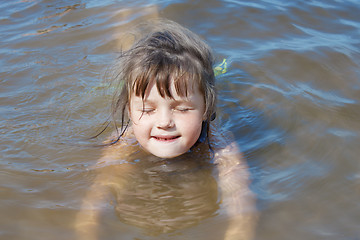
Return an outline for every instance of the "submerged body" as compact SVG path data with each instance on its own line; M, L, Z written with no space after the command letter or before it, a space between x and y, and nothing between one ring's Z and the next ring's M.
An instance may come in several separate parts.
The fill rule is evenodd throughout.
M108 147L104 151L104 155L92 169L96 172L96 176L90 189L84 198L81 212L77 215L76 228L78 239L101 239L102 213L110 208L121 222L139 227L152 234L158 234L167 233L200 224L202 220L213 217L219 214L228 222L226 229L218 229L225 232L224 240L252 239L256 223L255 197L249 188L249 174L247 165L235 143L231 143L223 136L212 135L212 139L218 140L214 147L214 153L210 151L205 143L199 144L190 151L178 157L170 159L159 158L148 153L137 143L131 127L122 141ZM113 200L113 206L108 205ZM214 154L214 159L210 158Z

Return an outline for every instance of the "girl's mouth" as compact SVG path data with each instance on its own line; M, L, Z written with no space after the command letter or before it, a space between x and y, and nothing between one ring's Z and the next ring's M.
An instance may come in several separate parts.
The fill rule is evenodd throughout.
M158 141L167 142L172 142L181 137L179 136L155 136L151 137Z

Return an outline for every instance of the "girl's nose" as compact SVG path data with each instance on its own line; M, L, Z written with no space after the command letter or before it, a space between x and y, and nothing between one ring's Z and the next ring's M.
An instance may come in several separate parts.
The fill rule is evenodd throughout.
M174 122L172 118L172 113L169 111L161 111L158 116L157 127L160 128L165 129L174 127Z

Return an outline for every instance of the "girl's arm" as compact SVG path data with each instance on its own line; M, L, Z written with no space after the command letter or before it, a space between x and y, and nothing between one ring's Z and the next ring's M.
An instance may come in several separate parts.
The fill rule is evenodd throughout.
M253 194L249 188L249 176L248 167L244 159L235 142L233 142L228 144L226 143L224 148L221 148L215 151L215 162L217 165L219 179L218 182L222 198L222 205L229 218L229 224L225 234L224 240L245 240L252 239L254 234L257 217L255 207L255 199Z
M81 208L79 213L77 214L75 223L76 239L81 240L93 240L98 239L98 225L99 217L101 209L101 204L105 202L108 193L107 188L106 182L102 180L100 176L97 176L94 181L94 182L86 194L82 202Z
M83 200L80 212L77 214L75 222L76 239L81 240L93 240L98 239L98 227L101 210L104 209L109 201L108 199L111 185L116 183L118 188L122 181L118 179L114 180L114 176L118 176L130 171L131 165L126 163L120 164L114 164L113 162L120 159L126 155L125 151L127 150L123 143L118 143L116 144L105 148L103 155L92 169L98 172L90 188L87 192Z

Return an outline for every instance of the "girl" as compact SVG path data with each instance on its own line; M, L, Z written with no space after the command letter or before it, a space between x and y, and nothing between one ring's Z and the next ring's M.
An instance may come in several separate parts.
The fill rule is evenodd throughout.
M104 151L103 156L95 167L97 174L91 188L84 199L82 208L77 217L76 228L79 239L98 239L100 235L98 228L103 203L109 202L109 195L114 199L116 212L123 222L147 229L158 229L160 233L173 231L180 227L188 227L199 223L203 219L225 212L229 221L223 238L227 240L250 239L255 225L254 202L248 187L248 173L246 164L235 143L231 141L215 130L211 122L215 117L215 104L216 100L215 79L213 68L213 57L210 49L197 35L175 23L170 21L161 21L154 24L150 32L134 43L131 48L121 53L116 76L113 81L115 88L113 107L113 123L117 119L116 115L120 112L121 126ZM183 210L170 214L171 209L163 210L170 200L178 200L175 207ZM219 189L221 198L219 203L217 189ZM141 200L145 204L136 204Z

